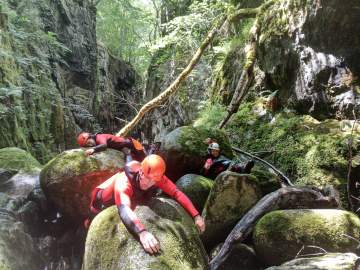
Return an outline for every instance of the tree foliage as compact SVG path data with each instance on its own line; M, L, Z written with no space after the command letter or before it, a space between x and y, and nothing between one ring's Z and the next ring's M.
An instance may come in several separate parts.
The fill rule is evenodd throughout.
M136 0L132 1L128 0L101 0L97 6L97 32L98 40L106 45L110 49L111 53L132 64L140 74L146 70L150 57L149 48L156 37L156 19L154 7L155 0Z

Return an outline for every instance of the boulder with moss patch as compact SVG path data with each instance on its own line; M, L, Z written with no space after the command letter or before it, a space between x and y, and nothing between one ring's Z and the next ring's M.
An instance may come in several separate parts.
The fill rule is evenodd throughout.
M40 177L41 186L44 191L47 198L54 203L61 213L79 222L87 216L91 192L95 187L116 173L123 169L124 165L124 154L118 151L110 149L90 156L86 156L83 150L76 149L63 152L47 163L41 172Z
M177 187L188 196L198 211L201 212L204 206L211 189L214 185L214 181L200 175L194 174L186 174L179 179L176 183Z
M167 165L167 170L166 174L173 180L175 181L187 173L199 173L204 163L208 145L204 142L207 138L211 138L217 141L222 149L222 153L229 158L233 158L231 147L228 139L225 133L219 129L213 128L196 127L188 126L184 126L176 129L169 133L163 140L161 150L166 161Z
M33 190L35 186L39 184L39 174L42 166L31 154L24 150L19 148L13 147L9 147L0 149L0 192L3 192L13 197L20 197L25 198Z
M237 222L261 197L261 193L256 180L254 176L225 171L218 176L207 200L202 214L205 220L206 225L206 229L203 235L201 236L207 248L211 248L218 243L224 241L228 234Z
M181 206L171 199L161 198L154 198L145 205L136 206L135 212L146 227L148 231L154 234L158 239L160 243L162 251L158 256L151 256L144 251L141 245L127 230L120 220L116 206L108 208L100 213L93 221L87 235L83 265L83 270L105 269L122 269L133 270L137 269L152 270L175 270L206 269L207 265L207 256L199 237L193 221Z
M282 210L270 212L259 220L255 227L253 237L256 252L260 258L264 260L269 265L278 265L292 259L302 250L302 254L309 253L316 253L320 250L324 250L328 252L357 252L358 243L355 239L360 239L360 219L352 213L346 211L329 209L315 210L306 210Z
M352 253L329 253L321 256L309 258L303 258L295 259L291 261L285 263L280 266L276 266L265 269L267 270L310 270L308 269L315 270L351 270L358 269L359 263L359 257Z

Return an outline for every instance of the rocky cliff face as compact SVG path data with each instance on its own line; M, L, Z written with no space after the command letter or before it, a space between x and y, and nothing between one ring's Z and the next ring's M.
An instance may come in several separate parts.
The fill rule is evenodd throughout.
M354 118L353 111L358 117L360 110L359 82L358 78L360 69L358 60L360 53L359 45L360 39L358 33L360 29L358 12L360 5L358 1L292 1L280 1L275 4L263 14L261 22L263 26L259 40L259 60L261 68L265 73L267 85L270 89L280 90L280 98L284 106L291 106L303 113L309 113L316 118L321 119L332 117L345 118Z
M111 56L106 49L97 46L96 35L96 11L89 1L55 0L57 1L39 0L23 1L1 0L2 11L0 15L0 95L1 99L0 132L3 139L0 147L16 146L29 150L42 161L48 160L55 153L75 146L75 136L80 130L101 131L100 125L106 131L112 131L119 128L122 123L115 120L115 116L126 118L129 109L127 105L118 103L119 96L131 95L135 100L138 96L133 94L136 75L133 69L124 62Z

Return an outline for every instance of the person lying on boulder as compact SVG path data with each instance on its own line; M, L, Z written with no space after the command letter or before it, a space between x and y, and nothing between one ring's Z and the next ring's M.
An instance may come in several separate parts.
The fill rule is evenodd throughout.
M98 152L103 151L109 148L115 149L123 152L126 156L126 162L133 160L141 161L145 158L145 154L144 149L140 142L133 138L129 137L123 137L117 136L110 134L99 134L101 133L93 134L85 132L78 135L77 140L79 146L84 147L92 147L84 151L86 155L91 155Z
M210 179L216 179L217 175L224 171L228 169L231 171L239 173L246 173L246 174L250 173L252 168L254 165L254 161L250 160L244 163L239 163L232 165L233 161L221 154L221 150L219 144L211 139L206 139L209 144L207 151L208 151L208 155L206 156L206 160L204 165L201 171L201 174Z
M154 192L158 188L177 201L190 215L194 219L194 223L201 234L205 229L204 219L195 208L189 198L177 188L175 184L168 178L164 175L166 167L165 162L159 155L148 155L141 163L137 161L132 161L126 164L124 172L118 173L113 176L97 187L93 192L90 207L90 214L84 225L88 228L92 219L102 210L110 206L116 204L120 218L130 233L137 236L145 251L151 254L159 252L160 248L160 244L153 234L147 231L145 227L141 222L133 210L138 202L144 201L150 197L154 196Z

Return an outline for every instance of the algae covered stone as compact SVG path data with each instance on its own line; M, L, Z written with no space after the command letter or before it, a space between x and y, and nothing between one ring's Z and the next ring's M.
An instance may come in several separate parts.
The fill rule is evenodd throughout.
M234 173L236 172L225 171L217 176L213 187L206 202L202 215L204 217L206 225L206 229L203 235L201 236L207 248L211 248L218 243L224 241L230 231L237 222L261 197L261 193L257 183L256 178L250 175Z
M19 148L13 147L9 147L0 149L0 192L3 192L13 197L19 197L26 198L31 191L39 184L39 176L42 166L31 154L24 150Z
M177 187L188 196L198 211L201 212L204 206L211 189L214 184L214 181L203 176L195 174L186 174L179 179L176 183Z
M115 150L109 149L103 152L95 154L91 156L86 156L83 150L77 149L63 152L47 163L41 173L40 178L41 186L47 198L54 203L61 213L77 221L80 221L85 218L88 212L88 208L90 203L90 196L93 189L98 185L119 171L124 167L124 154Z
M149 255L143 249L141 245L127 230L120 219L115 205L102 211L93 221L87 235L83 265L83 270L103 270L114 269L135 270L139 269L146 270L175 270L206 269L207 263L207 256L200 240L192 219L181 206L171 199L163 198L154 198L145 205L136 206L135 212L146 227L148 231L152 233L159 240L161 248L161 253L156 256Z
M295 259L286 263L285 263L280 266L276 266L265 269L267 270L310 270L308 269L315 270L353 270L357 264L359 257L352 253L329 253L321 256L309 258L303 258Z
M320 249L307 249L311 246L315 246L328 252L357 252L358 243L356 239L360 239L360 219L352 213L346 211L333 209L318 209L314 210L306 209L300 210L284 210L274 211L267 214L259 220L254 229L253 238L255 249L259 257L269 265L278 265L292 259L302 250L302 254L309 253L317 253Z
M13 147L8 147L6 148L1 148L0 151L0 168L10 170L28 172L38 172L41 170L42 166L31 154L24 150L19 148Z
M228 138L224 132L219 129L213 128L196 127L188 126L184 126L176 129L171 132L163 139L162 144L161 151L167 163L167 169L166 173L171 179L175 181L187 173L199 173L204 163L208 145L205 143L205 139L211 138L217 141L222 149L222 153L229 158L233 158L231 147Z

